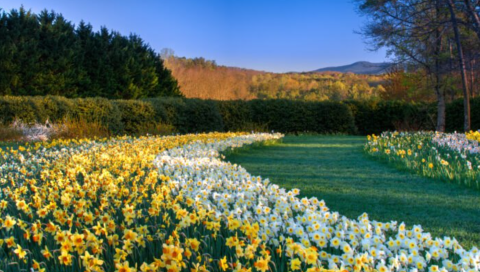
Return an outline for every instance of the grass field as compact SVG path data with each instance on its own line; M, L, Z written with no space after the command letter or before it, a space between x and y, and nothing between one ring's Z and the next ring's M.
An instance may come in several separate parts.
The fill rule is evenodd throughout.
M416 224L422 225L423 229L432 233L433 237L453 236L465 247L480 246L480 192L457 185L420 177L410 173L393 168L386 164L367 157L363 152L363 146L366 141L366 137L340 136L286 136L282 143L271 146L263 146L240 150L227 156L227 160L241 165L254 175L260 175L285 188L299 188L302 196L317 197L326 201L328 208L354 219L364 212L368 213L371 219L382 221L396 220L405 222L410 227Z

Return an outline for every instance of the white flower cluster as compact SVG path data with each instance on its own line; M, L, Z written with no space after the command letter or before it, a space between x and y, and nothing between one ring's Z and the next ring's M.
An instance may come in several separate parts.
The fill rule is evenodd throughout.
M335 212L331 212L324 203L316 198L298 198L299 189L288 191L258 176L252 176L243 167L220 160L220 153L229 148L238 147L255 142L280 138L280 134L252 134L204 144L199 142L162 152L155 161L160 173L171 177L171 182L177 193L196 200L196 204L215 212L217 217L229 220L233 217L245 224L259 222L259 238L273 246L283 245L288 239L303 248L314 246L319 250L319 261L328 265L329 269L352 269L353 265L364 262L380 271L480 271L480 251L476 248L467 251L454 239L448 237L442 238L434 238L422 230L421 226L415 226L410 230L402 223L390 222L384 223L369 220L368 215L363 213L357 220L350 219Z
M437 132L432 138L433 142L440 146L445 147L458 152L462 154L480 154L480 147L478 141L468 140L464 133L441 133Z
M44 124L36 123L32 125L28 125L19 120L15 120L11 125L11 128L18 131L22 134L22 140L29 141L45 141L49 140L52 136L61 132L62 131L66 130L65 126L56 124L50 124L48 120Z

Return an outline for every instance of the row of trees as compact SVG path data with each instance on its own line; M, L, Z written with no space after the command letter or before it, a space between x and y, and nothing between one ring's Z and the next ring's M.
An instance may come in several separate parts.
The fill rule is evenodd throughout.
M271 73L231 67L219 66L213 61L202 58L195 58L191 59L175 57L172 49L163 49L161 53L166 65L177 79L185 96L193 98L226 100L237 99L251 99L255 98L266 99L287 99L317 101L330 100L339 101L349 99L368 99L376 97L382 97L386 91L383 87L385 77L380 75L358 75L350 73L327 72L319 73Z
M119 99L132 99L148 97L169 96L181 96L177 82L165 67L160 56L139 37L133 34L127 37L103 27L98 31L93 31L92 26L83 22L76 26L59 14L45 10L38 15L26 10L22 7L18 10L0 11L0 95L59 95L67 97L92 97L96 96Z
M421 79L433 89L437 100L437 122L436 129L440 131L445 131L445 109L448 96L454 96L452 82L457 82L462 92L464 100L464 130L470 130L470 113L469 98L475 94L476 76L479 70L477 59L480 55L480 0L356 0L361 14L367 15L369 21L362 32L374 49L386 47L391 55L395 57L402 67L414 67L417 74L424 75Z
M376 75L360 75L349 73L327 72L321 73L307 73L299 74L295 73L281 74L267 73L253 76L250 88L252 94L261 99L290 99L312 101L323 101L328 100L335 101L339 101L352 99L361 100L381 97L385 93L385 89L382 85L385 77Z
M162 49L161 53L166 67L171 70L173 75L178 81L183 94L189 98L211 99L220 100L251 99L255 98L249 91L250 82L252 77L263 72L251 70L216 65L215 61L206 60L203 58L184 58L175 57L172 49ZM167 55L165 52L169 52Z

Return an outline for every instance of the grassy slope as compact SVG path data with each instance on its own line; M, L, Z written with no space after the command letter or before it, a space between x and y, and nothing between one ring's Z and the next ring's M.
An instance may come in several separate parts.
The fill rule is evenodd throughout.
M425 230L431 232L434 237L453 236L465 247L480 246L480 192L459 186L421 177L395 169L385 164L371 159L363 153L364 137L340 136L286 136L282 143L273 146L257 147L237 151L227 156L227 160L241 165L254 175L260 175L285 188L301 188L301 196L315 196L326 201L328 207L350 218L355 218L364 212L368 213L371 219L383 221L395 220L404 222L409 226L420 223Z

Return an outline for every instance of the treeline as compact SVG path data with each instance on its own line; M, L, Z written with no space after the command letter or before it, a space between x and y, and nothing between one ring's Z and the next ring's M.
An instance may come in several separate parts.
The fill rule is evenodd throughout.
M162 60L156 52L139 37L133 34L127 37L103 27L98 31L93 31L92 26L83 22L76 26L69 22L60 14L44 10L37 15L22 8L17 10L13 9L9 12L2 11L0 15L0 95L59 95L67 97L102 97L116 99L133 99L149 97L170 96L181 96L176 80L172 77L171 72L164 67Z
M195 98L225 100L244 99L287 99L313 101L322 101L326 100L339 101L350 99L367 99L381 96L385 92L383 76L371 75L358 75L350 73L339 73L335 72L317 73L271 73L231 67L219 66L213 61L202 58L191 59L175 57L172 50L165 50L163 56L166 65L178 81L183 94L187 97Z
M398 130L406 131L419 130L433 130L435 123L435 105L431 103L409 103L402 101L356 101L352 100L340 102L326 101L317 102L279 99L271 100L231 100L227 101L174 98L153 98L141 100L110 100L102 98L69 99L56 96L19 97L3 96L0 100L0 123L7 125L19 120L27 124L48 122L61 124L64 120L77 121L98 124L107 129L112 134L136 134L155 133L159 131L167 131L181 133L193 133L217 131L274 131L288 133L320 133L367 134ZM462 114L457 114L463 106L461 99L447 105L447 131L462 130ZM472 117L472 129L480 129L480 114ZM472 110L480 112L480 98L472 99Z
M432 85L428 72L423 69L415 68L405 69L399 66L394 66L384 75L385 79L384 87L386 91L381 94L380 98L387 100L421 101L435 101L436 99L435 89ZM452 73L448 74L445 74L442 83L442 89L444 92L444 100L447 102L451 102L463 96L462 89L461 76L457 73ZM470 97L476 97L480 95L480 90L477 78L480 71L476 66L470 66L469 79Z
M386 90L382 85L384 81L383 76L371 75L359 75L351 73L327 72L321 73L292 73L282 74L266 73L253 76L250 90L257 98L264 99L288 99L312 101L323 101L327 100L334 101L339 101L355 99L368 99L380 97Z
M191 59L174 57L172 54L167 56L163 56L166 67L172 71L173 76L177 79L182 92L187 98L213 99L220 100L249 99L257 98L250 92L250 88L253 76L263 73L258 71L221 66L218 66L214 61L206 60L203 58L197 58Z

